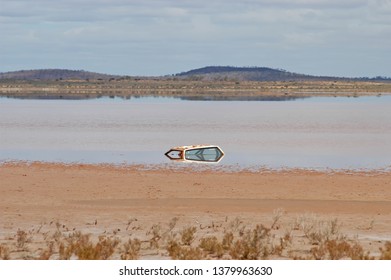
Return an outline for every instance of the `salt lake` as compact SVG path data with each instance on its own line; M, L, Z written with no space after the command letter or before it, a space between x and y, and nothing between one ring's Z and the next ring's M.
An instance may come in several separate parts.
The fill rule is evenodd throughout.
M319 97L279 101L271 100L259 100L255 101L239 100L232 101L192 100L158 97L134 98L106 98L75 100L47 100L0 98L0 162L17 160L75 163L144 164L174 164L163 154L173 146L200 144L210 144L219 145L225 152L224 158L217 164L219 167L254 168L264 167L273 169L284 168L337 169L384 169L391 168L391 96L371 97Z

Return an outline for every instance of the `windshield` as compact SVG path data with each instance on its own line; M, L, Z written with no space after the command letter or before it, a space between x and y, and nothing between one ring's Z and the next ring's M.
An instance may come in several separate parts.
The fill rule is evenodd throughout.
M185 152L185 159L187 160L202 161L216 162L220 160L223 154L222 153L217 147L213 147L209 148L202 148L187 150Z

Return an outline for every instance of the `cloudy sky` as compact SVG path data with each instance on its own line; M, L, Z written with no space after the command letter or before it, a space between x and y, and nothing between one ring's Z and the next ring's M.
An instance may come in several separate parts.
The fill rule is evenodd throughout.
M285 69L289 71L307 74L355 77L391 76L391 0L201 0L8 0L0 0L0 72L27 69L54 68L79 69L114 74L139 75L160 75L171 74L209 65L262 66Z

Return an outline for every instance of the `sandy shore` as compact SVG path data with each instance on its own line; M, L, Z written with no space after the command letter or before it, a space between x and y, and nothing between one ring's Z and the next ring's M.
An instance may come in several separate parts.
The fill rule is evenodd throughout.
M304 224L313 223L313 227L327 224L331 221L338 222L338 234L342 234L351 242L359 242L371 257L378 257L386 241L391 239L391 172L323 172L304 170L245 172L202 171L161 169L145 170L138 166L72 165L41 163L3 163L0 167L0 210L2 214L0 222L0 244L8 248L8 258L38 258L45 249L48 234L60 230L63 236L77 230L95 237L109 234L121 240L136 238L144 242L150 241L152 228L166 228L178 234L186 227L196 227L196 241L206 236L221 236L229 230L250 229L261 224L271 229L275 240L288 233L293 240L280 255L270 255L269 258L293 258L307 255L316 244L309 237ZM170 258L161 243L161 248L144 246L139 253L138 258ZM27 233L26 244L18 244L18 230ZM59 255L53 252L52 259ZM115 254L110 258L120 258Z
M244 81L230 80L226 81L216 80L195 80L171 79L147 79L87 80L31 80L27 81L19 80L0 80L0 96L40 99L74 99L95 98L103 96L113 96L126 98L148 96L180 97L193 99L240 100L257 100L261 99L268 100L288 100L296 98L319 96L345 96L349 97L391 95L391 83L376 81L331 80L325 81L318 80L278 81Z

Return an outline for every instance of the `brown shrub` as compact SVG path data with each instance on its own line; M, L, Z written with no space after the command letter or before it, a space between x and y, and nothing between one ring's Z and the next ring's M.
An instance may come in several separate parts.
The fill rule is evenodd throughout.
M135 238L136 239L130 239L123 245L123 249L124 249L121 253L121 259L124 260L134 260L138 259L141 247L141 243L139 239Z
M170 257L175 260L200 260L205 259L205 255L201 249L197 247L198 248L194 248L190 246L184 246L180 245L177 241L173 240L172 240L168 242L167 249L168 252Z
M341 259L346 258L354 260L365 260L372 259L369 257L369 253L364 252L364 248L356 242L352 244L345 240L338 240L332 239L334 240L328 240L318 246L311 249L311 252L314 258L318 260L325 259L337 260Z
M385 260L391 260L391 242L389 241L387 241L384 246L384 248L380 248L381 254L380 259Z
M27 232L26 232L23 230L18 229L16 236L16 245L18 250L25 250L27 249L26 246L27 243L31 242L31 236L29 239Z
M3 260L8 260L10 256L9 254L9 250L7 246L2 244L0 244L0 259Z
M118 239L114 239L110 237L101 236L96 244L93 244L90 240L90 234L82 234L81 232L77 232L71 235L66 241L67 245L61 242L59 247L59 251L60 259L70 259L74 254L78 259L85 260L104 260L109 258L114 252L116 247L119 243Z
M181 233L181 240L183 245L191 245L195 238L196 227L192 226L194 227L188 227L183 229Z
M225 251L224 248L223 244L218 241L217 237L213 236L214 237L206 237L201 239L200 242L199 248L200 248L210 254L217 257L217 258L221 258L224 254Z
M162 237L162 231L161 226L157 224L152 226L150 231L146 233L148 234L146 235L152 235L152 236L149 241L150 245L150 248L153 248L158 249L160 246L160 241Z
M230 256L234 259L245 260L250 260L263 259L267 258L272 251L272 245L270 241L270 229L265 227L262 225L257 225L255 229L246 231L240 239L235 241L232 245L229 252Z
M53 255L54 251L54 242L52 241L48 242L47 245L48 245L46 249L42 251L39 257L40 260L46 260L51 259L49 258Z
M233 233L231 232L227 232L229 233L225 233L222 241L222 245L225 250L229 250L231 247L233 243L234 237Z

